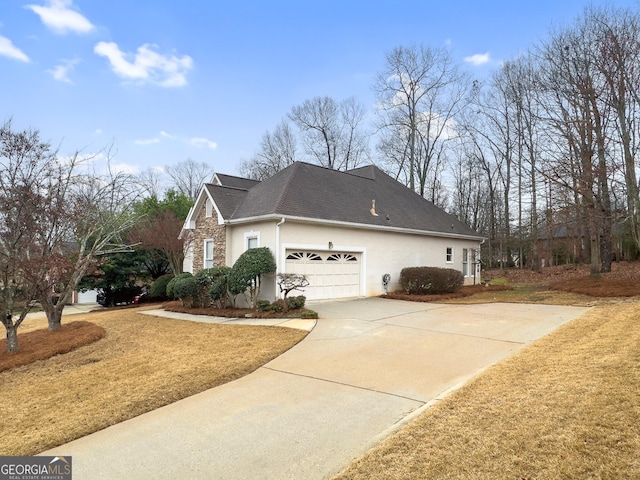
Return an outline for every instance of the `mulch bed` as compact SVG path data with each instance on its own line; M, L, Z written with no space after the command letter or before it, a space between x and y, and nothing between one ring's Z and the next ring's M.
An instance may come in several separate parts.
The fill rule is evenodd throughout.
M213 307L201 308L190 308L184 307L180 301L167 302L163 304L163 308L168 311L199 315L204 315L228 318L300 318L302 313L309 309L293 309L286 312L260 312L256 310L248 308L228 308L222 309Z
M635 279L631 281L615 278L595 277L588 276L549 284L550 290L557 290L581 294L596 297L632 297L640 295L640 279Z
M513 287L508 285L479 285L464 286L458 291L453 293L441 294L417 295L413 295L400 292L393 292L381 296L381 298L422 302L436 302L446 300L468 297L478 293L489 292L513 290Z
M640 262L635 262L616 262L612 264L612 271L595 275L589 275L589 265L565 265L542 268L536 271L524 269L487 270L483 272L483 280L488 281L501 278L511 284L537 284L552 290L568 292L596 297L608 298L615 297L631 297L640 295Z
M43 329L21 334L18 330L19 351L10 353L6 353L6 339L0 340L0 372L31 363L35 361L42 360L61 354L67 353L77 348L94 342L102 338L105 334L105 329L92 323L84 321L77 321L64 324L57 330L53 331Z

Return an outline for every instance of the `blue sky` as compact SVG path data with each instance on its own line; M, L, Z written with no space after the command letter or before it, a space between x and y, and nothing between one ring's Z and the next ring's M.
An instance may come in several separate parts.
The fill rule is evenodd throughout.
M34 127L64 155L79 149L89 156L113 145L113 163L130 172L171 165L189 158L211 164L216 172L236 174L239 161L252 157L265 130L272 130L291 107L315 96L331 96L338 100L353 96L370 107L375 100L371 89L374 75L384 67L384 53L397 46L417 44L438 47L446 45L474 76L481 78L545 37L552 26L569 23L591 2L576 0L501 1L453 0L446 2L424 1L247 1L223 2L211 0L0 0L0 122L12 118L14 129ZM618 0L609 3L618 6L637 6L635 1Z

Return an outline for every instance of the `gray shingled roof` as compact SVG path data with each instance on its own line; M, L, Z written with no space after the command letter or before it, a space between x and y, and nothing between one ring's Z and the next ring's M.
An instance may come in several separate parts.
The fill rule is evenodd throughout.
M288 216L382 227L399 228L466 236L481 237L478 233L395 180L373 165L345 172L338 171L300 162L296 162L270 178L259 183L244 192L208 184L209 192L226 220L239 220L250 217L273 216ZM370 213L374 199L377 217Z
M205 184L205 187L217 206L224 219L227 220L231 218L234 212L242 202L247 194L247 190L234 187L222 186L214 184Z
M215 173L222 186L238 188L247 190L251 188L256 185L260 181L225 174Z

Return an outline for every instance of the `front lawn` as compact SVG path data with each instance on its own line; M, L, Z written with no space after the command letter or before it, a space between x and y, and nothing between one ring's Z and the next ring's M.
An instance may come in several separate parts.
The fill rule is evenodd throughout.
M308 332L289 328L259 326L207 324L151 316L137 313L143 306L73 315L73 321L87 321L106 332L102 339L63 354L0 372L0 403L3 407L0 428L0 455L32 455L248 374L298 343ZM46 319L25 321L18 333L20 341L32 332L48 336ZM58 339L68 331L73 335L74 329L63 329L58 333ZM1 352L0 362L9 354ZM63 326L70 320L65 316ZM21 346L27 347L29 342L25 341Z

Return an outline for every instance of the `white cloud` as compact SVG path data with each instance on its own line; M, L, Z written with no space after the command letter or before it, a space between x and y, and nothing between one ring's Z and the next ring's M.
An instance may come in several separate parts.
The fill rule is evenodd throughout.
M97 128L94 133L95 135L99 135L98 136L103 134L103 133L102 129L98 128Z
M70 32L79 33L88 33L95 29L94 25L84 16L71 8L73 5L73 0L46 0L46 6L38 5L28 5L25 7L31 10L39 16L41 20L49 29L58 34L65 34Z
M17 60L24 62L31 62L27 55L23 53L20 49L14 46L11 40L5 37L0 36L0 56L5 56Z
M172 55L161 55L154 50L158 46L145 44L138 48L135 54L122 52L115 42L99 42L94 48L95 53L108 59L115 74L127 80L131 80L142 84L147 83L155 84L164 87L180 87L187 84L186 75L193 65L192 58L186 55L179 57Z
M161 142L159 141L161 140L155 137L154 138L146 139L135 140L134 143L138 145L149 145L157 143Z
M77 63L79 63L79 60L63 60L61 64L56 66L50 70L46 71L51 74L54 79L60 81L67 83L73 83L68 76L69 74L74 68Z
M487 52L483 54L476 54L469 56L463 58L464 62L470 63L476 66L479 66L488 63L490 60L490 56L489 52Z
M184 137L171 134L165 131L161 131L159 136L165 139L177 142L197 148L207 148L214 150L218 147L217 143L204 137ZM161 138L154 137L149 139L136 140L135 143L141 145L147 145L161 142Z
M214 150L217 148L217 144L215 142L211 141L206 138L198 137L194 137L189 140L189 143L194 146L198 148L208 148Z

